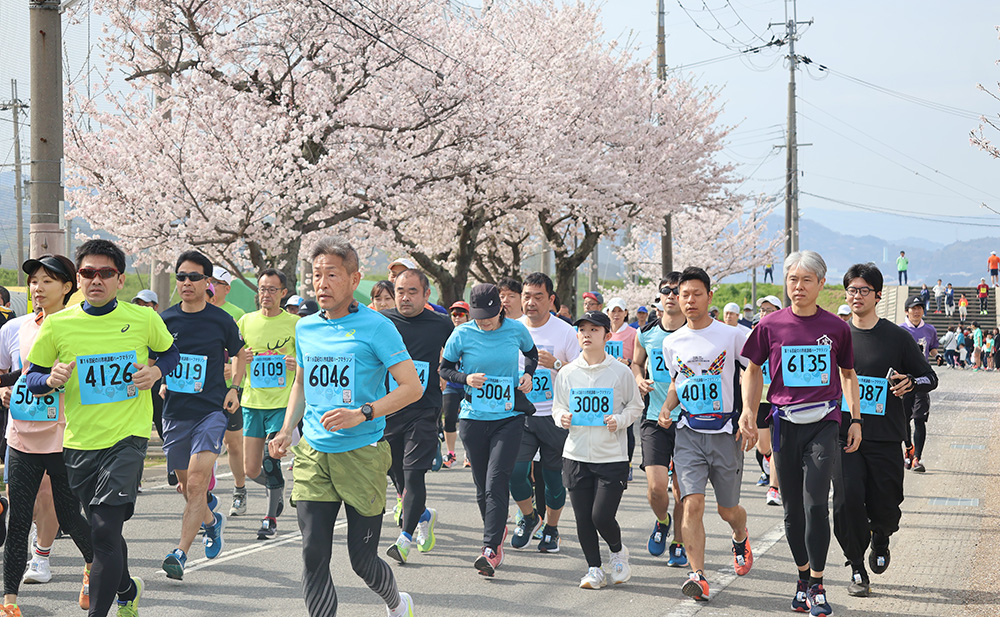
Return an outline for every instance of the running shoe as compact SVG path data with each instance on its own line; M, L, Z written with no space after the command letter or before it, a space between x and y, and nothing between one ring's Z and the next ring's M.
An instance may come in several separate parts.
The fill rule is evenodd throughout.
M442 466L443 462L443 458L440 443L439 441L432 464L431 470L436 472L440 470Z
M912 445L905 448L904 455L904 467L907 469L911 469L912 463L915 453L915 449Z
M167 554L160 567L166 572L168 578L176 580L183 580L183 575L187 557L181 549L177 548Z
M22 617L22 614L17 604L8 604L0 607L0 617Z
M891 557L889 547L889 538L880 534L873 534L871 541L871 551L869 554L869 565L873 573L878 574L884 573L890 564Z
M687 567L689 562L686 555L686 551L682 543L671 542L669 549L669 556L667 564L670 567Z
M560 549L560 536L557 528L546 525L542 530L542 538L538 545L538 551L545 553L558 553Z
M497 568L499 567L502 561L502 557L490 547L484 547L481 554L475 561L474 566L481 576L493 577Z
M799 579L797 582L797 590L792 600L791 609L797 612L809 612L810 608L809 608L807 596L809 587L807 581Z
M79 596L78 603L82 610L89 610L90 604L90 596L89 592L90 578L90 571L85 568L84 571L81 589Z
M400 564L404 564L407 562L412 542L402 534L400 534L399 538L387 549L386 554Z
M214 513L219 504L219 499L211 492L207 492L207 503L209 510Z
M396 522L397 526L402 527L402 512L403 506L401 497L397 495L396 503L393 509L393 520Z
M274 518L266 517L262 520L261 526L257 533L257 540L265 540L273 538L276 536L276 522Z
M451 469L455 465L457 461L457 457L454 452L449 452L442 463L442 467L447 469Z
M26 584L41 584L48 583L52 577L49 560L33 556L23 576L22 582Z
M167 476L169 486L177 486L179 482L175 472L173 470L169 470Z
M666 549L667 541L671 525L671 518L668 512L667 522L665 524L658 521L654 522L654 528L649 538L647 545L648 552L654 556L661 556Z
M247 497L246 488L244 487L242 491L234 488L231 508L228 516L241 516L246 514L247 510Z
M774 487L769 487L766 497L766 504L770 506L781 506L782 502L779 490Z
M466 468L471 468L471 463L466 457L464 460L463 467Z
M682 586L682 593L687 596L692 598L697 601L709 601L710 597L710 591L708 582L703 575L696 572L690 572L689 577Z
M8 506L9 506L8 500L4 497L0 496L0 546L4 545L7 533L6 522Z
M205 537L204 539L205 553L207 559L215 559L221 552L224 545L223 536L223 532L226 520L224 515L220 513L214 513L215 523L205 527Z
M621 584L629 581L631 577L631 569L629 563L629 550L623 545L621 551L611 553L609 562L610 578L613 584Z
M585 589L598 589L606 586L606 575L602 568L598 567L589 567L587 573L581 578L579 587Z
M435 509L426 509L417 525L415 539L419 552L426 553L433 549L436 543L436 537L434 532L434 528L436 523L437 513Z
M816 616L831 615L833 611L831 607L827 601L824 589L821 584L815 584L810 586L807 595L807 603L810 608L810 616Z
M744 576L751 570L753 562L753 557L751 548L749 542L749 536L747 531L747 538L742 542L732 541L733 546L732 549L734 557L734 567L735 573L739 576Z
M912 464L912 471L919 473L923 473L927 471L925 467L920 459L914 458Z
M868 597L870 593L870 581L867 571L862 567L856 567L852 568L852 574L851 581L848 587L848 595L855 597Z
M633 469L632 465L629 465L627 480L627 482L632 482L633 480Z
M118 606L117 617L138 617L139 614L138 609L139 602L143 591L143 582L141 578L137 577L130 577L136 590L136 594L134 598L127 602L118 601Z
M534 511L531 515L523 517L517 524L511 539L511 547L517 549L523 549L528 545L533 535L540 529L543 524L542 519Z
M410 595L404 592L399 592L400 599L400 603L395 610L387 609L388 617L392 617L395 615L401 617L414 617L414 608L413 601Z
M769 474L762 473L759 478L756 484L758 486L768 486L770 482Z

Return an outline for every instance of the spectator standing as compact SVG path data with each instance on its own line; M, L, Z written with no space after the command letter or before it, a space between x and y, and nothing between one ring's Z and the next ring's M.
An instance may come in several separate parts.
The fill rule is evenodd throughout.
M958 354L959 334L955 326L949 326L948 331L939 340L939 346L945 349L944 358L950 368L955 368Z
M988 260L988 268L991 279L991 286L998 286L998 274L1000 274L1000 257L998 257L995 251L992 251Z
M899 281L899 285L908 284L908 259L905 255L905 251L900 251L900 254L896 261Z
M944 293L944 287L942 284L942 280L938 279L936 284L932 290L934 295L935 305L935 314L940 314Z
M965 321L967 320L968 304L968 299L963 295L965 294L960 294L959 304L958 302L959 312L960 324L964 325Z
M989 286L985 283L985 278L981 278L981 282L977 287L977 294L980 305L980 315L987 315L987 304L989 292Z
M946 316L950 317L954 314L955 302L954 294L954 290L950 282L946 287L944 292L945 298L945 312Z
M922 303L924 307L925 312L929 311L930 297L931 293L926 284L922 284L922 287L920 293L920 298Z
M763 282L767 283L769 278L772 285L774 283L773 276L773 263L769 263L764 265L764 269Z

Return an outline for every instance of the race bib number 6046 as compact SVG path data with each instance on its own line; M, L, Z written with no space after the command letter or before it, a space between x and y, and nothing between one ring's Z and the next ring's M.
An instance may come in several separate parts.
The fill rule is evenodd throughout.
M355 354L344 354L342 355L304 355L305 364L304 387L307 404L323 406L330 405L334 407L353 403L354 399L353 394L355 378Z

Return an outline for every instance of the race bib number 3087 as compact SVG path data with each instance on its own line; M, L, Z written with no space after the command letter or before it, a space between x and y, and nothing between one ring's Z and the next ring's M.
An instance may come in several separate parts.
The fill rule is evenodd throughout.
M76 370L81 401L84 406L117 402L136 397L138 393L131 377L135 370L134 365L137 361L137 356L135 351L117 353L81 356L76 357Z

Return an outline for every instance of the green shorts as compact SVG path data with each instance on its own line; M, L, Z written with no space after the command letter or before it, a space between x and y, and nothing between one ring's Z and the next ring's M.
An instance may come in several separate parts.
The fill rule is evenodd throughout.
M379 515L384 512L386 503L387 473L391 465L391 452L388 443L382 441L347 452L337 453L325 453L314 450L304 438L292 449L295 459L292 472L294 483L291 496L291 501L342 502L351 506L361 515L367 517Z
M284 423L286 408L270 409L261 409L242 407L243 421L243 435L247 437L266 439L269 434L276 433L281 430Z

